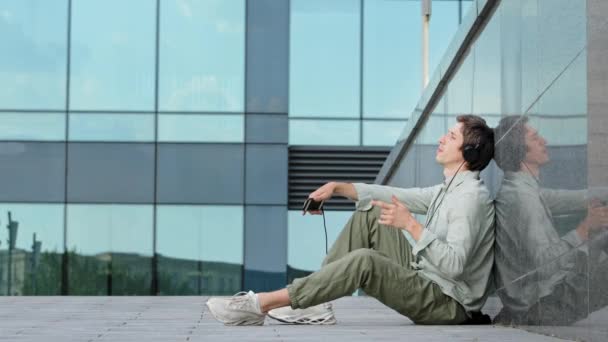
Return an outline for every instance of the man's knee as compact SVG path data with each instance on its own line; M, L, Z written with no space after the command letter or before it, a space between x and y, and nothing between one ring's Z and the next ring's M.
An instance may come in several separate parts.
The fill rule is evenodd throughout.
M366 248L360 248L349 253L349 257L353 263L364 268L372 267L375 262L380 256L381 258L381 254L374 250Z
M379 219L381 213L381 209L378 207L374 206L367 210L356 210L351 217L351 219L359 219L364 222L369 223L373 221L374 220ZM370 224L365 224L368 225Z

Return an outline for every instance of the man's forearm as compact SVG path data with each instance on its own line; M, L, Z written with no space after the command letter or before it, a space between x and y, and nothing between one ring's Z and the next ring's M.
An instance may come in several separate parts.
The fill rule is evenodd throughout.
M346 183L334 182L335 186L335 188L334 193L341 196L346 197L352 200L358 200L358 198L356 190L353 184L351 183Z

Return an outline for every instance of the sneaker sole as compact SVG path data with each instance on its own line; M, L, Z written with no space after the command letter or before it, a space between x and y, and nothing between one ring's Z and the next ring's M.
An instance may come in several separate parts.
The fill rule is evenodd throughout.
M304 325L335 325L337 322L333 315L328 317L315 319L305 318L294 319L278 317L268 314L268 318L269 317L283 323L291 324Z

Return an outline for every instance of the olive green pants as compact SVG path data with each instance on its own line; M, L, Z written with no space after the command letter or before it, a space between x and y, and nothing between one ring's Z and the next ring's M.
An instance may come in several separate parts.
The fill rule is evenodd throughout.
M341 297L350 295L360 287L366 294L375 298L418 324L461 324L468 318L463 307L453 299L443 293L438 285L420 276L410 265L413 258L410 245L401 230L378 223L380 210L375 207L368 211L356 211L345 226L324 260L321 269L303 278L296 279L287 288L293 309L304 308L331 301Z

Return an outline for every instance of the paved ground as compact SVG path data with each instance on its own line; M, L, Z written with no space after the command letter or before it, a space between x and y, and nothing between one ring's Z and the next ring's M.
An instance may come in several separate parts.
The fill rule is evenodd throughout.
M452 341L562 341L555 338L540 335L513 328L488 326L417 326L373 299L362 297L349 297L334 302L338 325L332 326L298 326L279 324L268 318L264 327L226 327L214 320L206 310L204 303L207 297L0 297L0 341L194 341L307 340L311 341L334 340L362 341L369 340Z

